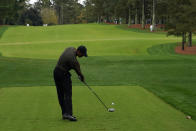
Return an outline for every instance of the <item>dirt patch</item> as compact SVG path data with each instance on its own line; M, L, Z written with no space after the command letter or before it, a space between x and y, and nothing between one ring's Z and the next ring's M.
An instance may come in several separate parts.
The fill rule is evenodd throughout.
M178 46L175 48L175 52L179 54L192 55L196 55L196 46L189 47L185 47L184 51L183 49L182 51L182 46Z

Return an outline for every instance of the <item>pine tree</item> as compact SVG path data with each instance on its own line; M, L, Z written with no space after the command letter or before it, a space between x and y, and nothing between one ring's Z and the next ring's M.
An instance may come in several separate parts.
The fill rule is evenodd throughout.
M181 35L182 37L182 50L184 50L184 48L186 40L186 35L188 32L192 32L195 31L196 28L195 27L196 22L195 19L195 14L196 12L194 6L195 8L195 1L193 0L174 0L170 1L168 0L169 6L169 12L168 17L169 15L169 20L167 24L168 35L177 35L177 36ZM191 36L192 33L190 33L189 36L190 39L192 39ZM190 42L193 40L189 40Z

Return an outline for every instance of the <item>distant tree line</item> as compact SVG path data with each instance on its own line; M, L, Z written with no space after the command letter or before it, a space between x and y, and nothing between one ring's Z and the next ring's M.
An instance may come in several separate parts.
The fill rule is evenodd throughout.
M86 0L85 3L85 9L86 13L85 14L85 18L87 22L90 22L95 19L99 23L103 22L112 23L117 23L117 24L121 23L128 24L128 26L134 25L136 24L140 24L143 29L145 28L145 24L150 24L155 28L153 28L155 31L157 23L158 24L164 24L165 26L164 28L168 31L168 35L173 35L182 36L182 48L184 51L184 45L186 42L187 34L188 36L188 45L192 47L192 33L196 31L196 0Z
M42 19L40 15L40 13L37 9L32 7L26 4L27 0L0 0L0 24L15 25L23 25L29 23L27 24L36 25L41 25L43 24Z
M173 35L182 36L182 49L184 49L184 44L187 42L186 37L188 40L189 46L192 46L192 35L196 30L196 0L88 0L84 1L84 5L78 3L78 0L39 0L32 6L28 5L27 2L29 0L0 0L0 24L18 24L23 25L28 23L32 25L42 25L43 23L48 24L66 24L89 23L95 22L100 23L104 23L127 24L128 26L139 25L144 29L146 26L146 24L151 24L154 28L152 29L156 30L156 24L165 24L164 28L168 31L168 35Z
M27 2L30 0L0 0L0 24L18 25L24 25L28 23L28 24L33 25L42 25L43 23L48 24L67 24L78 23L82 23L84 18L82 16L82 10L84 6L78 3L78 0L39 0L33 5L29 5Z

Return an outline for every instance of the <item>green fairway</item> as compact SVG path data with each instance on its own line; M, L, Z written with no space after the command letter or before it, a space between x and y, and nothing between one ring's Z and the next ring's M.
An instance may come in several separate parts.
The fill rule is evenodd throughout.
M115 26L101 25L97 25L91 24L93 25L75 25L57 26L47 27L49 28L41 27L29 27L31 28L23 27L11 27L5 32L3 36L0 40L1 52L4 56L15 57L35 58L50 59L57 59L59 55L64 49L65 47L72 46L77 46L83 44L87 46L88 50L89 56L114 56L118 55L122 56L126 55L130 56L131 55L146 55L147 51L146 49L154 45L167 43L173 41L177 41L179 38L171 37L165 37L165 34L139 33L135 32L131 32L122 28L118 28Z
M106 104L117 109L112 113L106 111L93 94L90 93L86 87L76 86L78 87L73 86L73 100L74 112L78 117L79 121L75 123L70 122L61 120L60 112L60 108L58 106L56 95L56 89L53 87L31 87L9 88L5 88L1 89L0 101L0 105L1 109L0 116L1 130L4 131L41 131L45 130L50 131L59 130L57 131L72 130L90 131L97 130L122 130L143 131L147 130L154 131L160 130L158 131L194 131L196 127L196 123L194 121L185 119L185 115L166 104L161 100L152 94L148 92L142 88L137 86L116 86L106 87L102 86L92 87L102 98ZM115 102L115 105L111 106L111 102Z
M175 54L174 50L176 43L181 41L181 38L171 37L166 37L166 33L154 33L143 31L128 29L123 26L90 24L80 24L76 25L69 25L42 27L9 26L5 27L0 27L0 120L0 131L5 131L14 129L19 131L26 130L72 130L117 130L158 131L191 131L195 129L196 125L195 121L185 119L185 115L191 115L193 120L196 120L196 56ZM109 106L114 100L115 104L116 112L112 113L106 112L102 106L90 92L85 87L81 87L81 83L78 79L74 71L71 72L74 89L74 112L79 120L76 124L61 120L60 112L53 80L53 70L60 55L65 48L71 46L76 47L80 45L85 45L88 50L88 58L79 59L82 71L85 76L87 83L93 87ZM196 43L195 38L193 35L193 43Z

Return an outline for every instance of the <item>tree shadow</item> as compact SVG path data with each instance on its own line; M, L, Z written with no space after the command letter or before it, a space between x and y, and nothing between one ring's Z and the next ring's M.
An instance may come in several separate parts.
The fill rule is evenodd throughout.
M0 26L0 39L2 37L5 32L8 28L8 26Z
M174 50L176 46L176 44L174 43L168 43L170 44L165 44L155 45L147 49L147 52L152 55L168 55L175 54L175 50Z
M0 76L0 88L5 87L19 87L38 86L44 86L53 85L53 68L54 68L56 64L56 60L39 59L19 58L15 58L0 56L0 67L1 71Z

